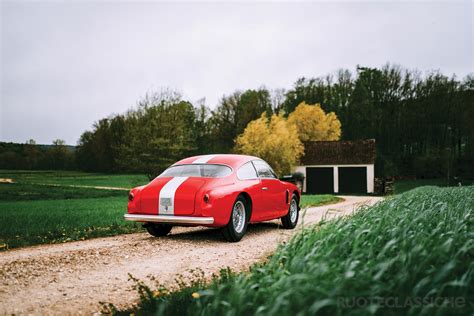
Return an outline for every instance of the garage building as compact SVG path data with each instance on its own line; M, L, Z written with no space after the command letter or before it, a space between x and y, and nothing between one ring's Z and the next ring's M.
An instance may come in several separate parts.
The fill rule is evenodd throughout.
M303 173L305 177L303 185L303 192L310 194L351 194L374 193L374 167L376 155L375 144L375 140L371 140L349 141L328 141L304 142L305 154L301 159L301 165L296 167L295 171Z

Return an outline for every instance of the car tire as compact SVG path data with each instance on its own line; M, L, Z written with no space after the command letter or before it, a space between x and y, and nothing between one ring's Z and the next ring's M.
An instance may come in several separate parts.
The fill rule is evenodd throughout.
M222 232L226 240L230 242L236 242L240 241L246 232L249 220L249 208L248 204L246 200L243 196L239 196L236 200L233 205L228 224L222 228Z
M151 223L144 225L144 226L147 230L149 234L155 237L160 237L165 236L171 231L172 227L171 225L163 224L156 224Z
M290 201L290 205L288 211L288 212L285 216L281 218L283 228L288 229L292 229L296 227L299 218L299 214L298 197L294 193Z

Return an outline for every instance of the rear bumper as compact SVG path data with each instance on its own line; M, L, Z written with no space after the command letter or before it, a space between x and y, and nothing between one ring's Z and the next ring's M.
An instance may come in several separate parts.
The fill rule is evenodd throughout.
M123 219L130 221L144 222L163 223L177 224L188 225L210 225L214 223L214 217L199 217L183 216L161 215L152 215L130 214L125 214Z

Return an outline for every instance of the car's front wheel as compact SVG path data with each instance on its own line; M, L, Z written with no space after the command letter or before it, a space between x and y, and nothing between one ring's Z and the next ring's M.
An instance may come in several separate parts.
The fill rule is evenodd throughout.
M239 196L234 203L231 214L230 219L228 223L222 230L225 239L231 242L236 242L241 240L247 230L249 209L246 200L243 196Z
M293 194L292 197L287 215L281 218L283 228L288 229L293 229L297 224L299 216L298 198L297 198L296 194Z
M151 236L160 237L165 236L171 231L172 227L171 225L163 224L159 224L149 223L145 225L144 226L147 230L149 234L153 235Z

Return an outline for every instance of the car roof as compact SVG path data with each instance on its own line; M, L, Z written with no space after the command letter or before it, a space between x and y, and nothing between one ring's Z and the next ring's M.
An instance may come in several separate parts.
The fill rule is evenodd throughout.
M236 168L249 161L254 160L262 160L259 158L254 156L233 154L211 154L207 155L203 155L190 157L180 160L173 165L188 164L196 163L215 164L222 164L227 165L233 168Z

